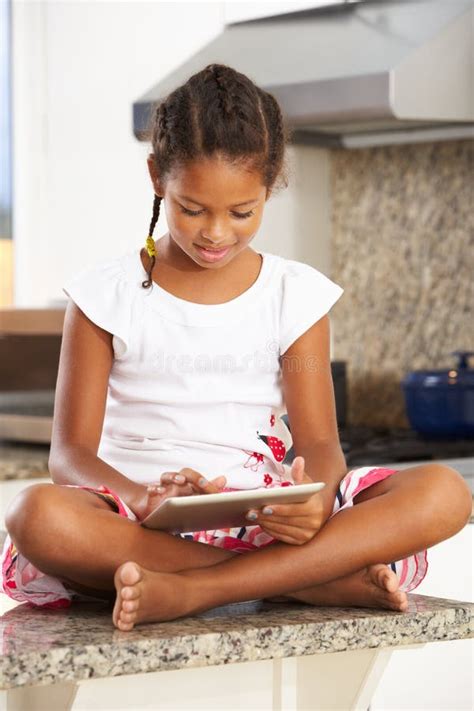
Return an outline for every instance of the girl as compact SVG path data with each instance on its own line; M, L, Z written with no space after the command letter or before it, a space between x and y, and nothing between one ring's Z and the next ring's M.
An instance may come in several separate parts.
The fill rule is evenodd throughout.
M423 580L427 566L425 549L455 534L467 523L471 510L470 491L459 473L436 462L400 471L366 466L348 472L338 438L330 367L328 312L344 290L313 267L250 248L270 194L286 183L284 150L289 135L274 97L228 66L212 63L156 105L151 127L152 150L148 163L155 196L146 250L129 252L81 272L63 288L70 299L66 312L56 392L53 434L49 464L54 484L34 484L16 496L6 514L7 536L2 557L3 591L15 599L37 605L64 606L79 598L114 600L113 624L121 630L131 630L136 624L188 616L225 603L263 598L279 601L296 600L315 605L355 605L407 610L407 594ZM166 497L240 489L296 485L314 480L326 482L325 489L303 504L277 505L249 512L247 527L176 535L145 529L138 523ZM152 237L163 200L170 230L155 242ZM291 467L283 460L292 443L296 456ZM281 416L287 411L292 437Z

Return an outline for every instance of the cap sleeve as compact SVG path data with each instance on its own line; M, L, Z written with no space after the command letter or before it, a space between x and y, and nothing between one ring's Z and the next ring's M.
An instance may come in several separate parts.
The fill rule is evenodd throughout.
M286 267L282 282L282 296L280 318L280 355L284 354L291 344L327 313L345 290L311 265L286 259Z
M123 357L129 348L129 340L131 317L131 299L130 286L127 280L120 258L116 258L112 261L86 268L81 271L64 284L62 289L85 314L88 318L98 326L113 335L113 345L115 356L119 358Z

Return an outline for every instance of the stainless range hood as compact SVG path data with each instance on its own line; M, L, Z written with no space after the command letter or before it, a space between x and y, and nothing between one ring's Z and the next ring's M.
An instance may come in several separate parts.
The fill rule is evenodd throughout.
M354 146L467 137L474 135L473 33L473 0L366 0L362 2L345 2L336 5L228 25L219 36L162 80L133 105L134 134L142 141L152 105L209 63L216 62L227 64L246 74L278 99L293 133L293 143Z

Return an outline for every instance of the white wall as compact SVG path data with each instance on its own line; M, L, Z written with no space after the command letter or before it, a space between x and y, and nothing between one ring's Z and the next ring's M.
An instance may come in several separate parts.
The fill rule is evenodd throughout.
M136 140L132 132L132 102L220 32L225 22L223 2L64 2L13 2L14 239L15 251L14 300L15 306L42 306L66 297L61 290L62 283L84 266L144 244L151 215L153 194L146 167L147 145ZM311 148L296 148L291 151L296 174L290 190L269 201L261 230L254 243L254 247L311 263L323 271L329 271L328 152ZM164 215L155 229L157 237L167 229Z

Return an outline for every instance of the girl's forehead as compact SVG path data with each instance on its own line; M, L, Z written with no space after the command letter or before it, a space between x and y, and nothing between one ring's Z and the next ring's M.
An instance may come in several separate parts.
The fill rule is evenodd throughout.
M224 196L228 199L235 198L236 203L259 198L265 190L261 174L242 165L233 165L227 162L209 159L187 164L174 171L168 182L168 187L177 195L193 197L197 200L201 197L209 199L209 195Z
M177 181L181 182L192 181L203 178L212 179L217 177L219 180L223 178L235 181L252 182L259 181L262 177L253 167L250 159L231 162L222 158L201 158L201 159L186 163L178 167L173 172L173 178Z

